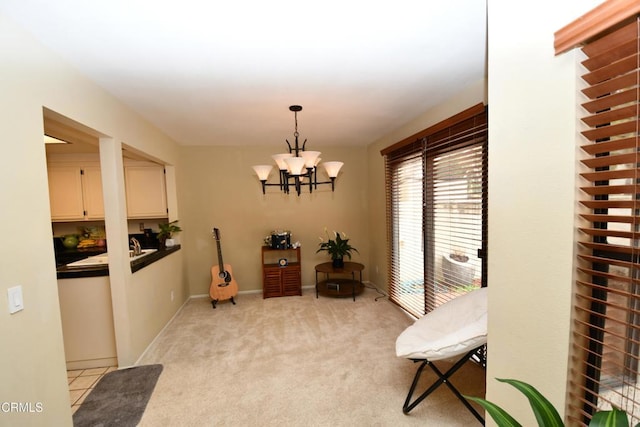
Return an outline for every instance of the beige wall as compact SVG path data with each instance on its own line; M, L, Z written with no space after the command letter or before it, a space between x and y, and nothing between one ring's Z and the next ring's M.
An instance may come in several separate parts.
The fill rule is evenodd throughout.
M231 265L240 291L262 290L261 263L261 247L265 236L275 229L291 230L294 241L301 242L302 274L302 286L311 286L315 284L314 265L330 260L325 253L315 254L324 228L346 232L359 253L354 254L353 260L365 263L364 280L370 275L367 218L368 194L366 149L362 147L321 147L322 158L328 161L339 160L345 163L336 182L336 190L332 194L330 185L319 186L311 195L306 188L299 197L294 194L284 195L275 187L267 189L267 194L263 196L260 183L251 166L269 163L272 154L282 152L286 147L283 139L282 144L270 146L218 147L183 147L178 174L178 197L183 214L179 217L185 231L179 237L186 247L185 252L191 295L207 294L211 280L211 267L218 262L216 245L211 232L213 227L220 228L223 261ZM277 182L277 175L272 171L272 182Z
M20 413L0 413L0 425L72 425L57 290L49 208L45 152L43 142L43 106L85 125L106 137L101 155L105 195L107 232L109 241L111 280L120 365L132 365L143 349L172 315L187 296L180 260L174 266L179 270L174 276L177 301L171 302L168 288L162 290L163 302L139 295L151 281L148 276L158 274L152 279L158 282L166 272L159 267L140 274L131 275L126 254L128 243L120 148L123 142L170 164L176 164L179 146L78 73L4 17L0 15L0 50L2 54L0 73L0 114L2 118L2 145L5 155L1 156L0 217L4 225L3 240L11 243L0 245L0 336L2 340L0 383L0 402L14 402L34 405L42 403L42 412ZM11 315L7 311L7 288L22 284L24 299L24 310ZM177 215L177 206L173 196L172 213Z
M507 0L489 0L489 54L488 58L489 118L489 331L487 397L512 412L523 425L533 425L535 421L526 400L510 387L497 382L494 378L516 378L532 383L563 413L565 400L574 242L574 221L576 110L575 103L576 69L573 52L555 57L553 50L553 33L597 5L600 1L534 2L514 2Z

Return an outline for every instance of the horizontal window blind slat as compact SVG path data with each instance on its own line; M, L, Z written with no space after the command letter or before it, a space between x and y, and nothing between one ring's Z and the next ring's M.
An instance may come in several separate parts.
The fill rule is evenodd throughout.
M582 89L582 93L590 99L595 99L618 91L627 88L635 86L638 84L638 71L636 70L631 71L631 72L606 80L601 83Z
M628 209L635 208L636 202L632 200L579 200L579 203L589 208L596 210L611 209L616 208L620 209L624 208Z
M580 176L585 179L592 182L613 180L614 179L632 179L637 177L638 172L634 169L616 169L614 170L607 170L592 172L580 173Z
M637 50L638 39L634 29L631 25L627 34L620 38L616 43L610 44L603 50L596 55L589 55L588 59L582 61L582 65L587 69L592 71L598 69L602 69L610 64L627 58L635 54Z
M624 312L628 315L636 316L640 314L640 311L629 308L619 304L608 303L606 307L613 309L618 310L618 312ZM588 298L584 296L580 296L585 300L583 303L598 303L601 301L594 298ZM626 326L626 321L620 321L618 317L614 317L602 316L613 321L617 321L622 324ZM583 312L591 314L596 314L591 310L587 309L583 307L578 308L578 310L582 310ZM637 341L640 343L640 340Z
M633 104L600 113L590 116L584 117L581 121L592 127L607 125L612 122L614 122L635 117L637 112L637 102L634 102ZM635 93L629 90L623 93L624 98L630 98L629 102L637 101L637 92ZM597 108L593 112L601 111L609 107ZM598 138L587 138L591 139L596 139Z
M635 163L638 155L634 152L630 153L597 157L586 159L581 160L581 163L590 168L594 168L605 167L614 165L627 164Z
M607 318L609 329L601 328L594 328L601 332L606 333L608 336L618 338L624 341L628 341L629 344L637 344L640 342L633 340L629 340L624 334L613 332L611 331L615 331L615 326L624 326L626 322L616 322L616 319L612 318ZM599 342L603 348L603 352L607 351L605 350L619 351L619 348L613 345L603 342ZM593 325L589 322L576 321L577 323L584 327L593 328ZM592 316L598 317L599 313L593 312L587 312ZM615 362L612 363L615 365Z
M606 272L593 269L578 267L578 271L583 272L581 273L589 274L594 277L610 279L622 283L629 283L633 281L633 280L623 276L616 274ZM582 283L588 283L587 281Z
M626 223L636 225L640 224L640 216L622 215L616 215L594 214L580 214L580 216L588 221L599 223Z
M617 237L629 239L635 239L640 238L640 233L638 232L624 231L607 229L589 228L579 228L580 231L591 236L602 236Z
M605 67L596 70L590 73L583 75L581 78L591 85L600 83L612 78L625 74L633 70L637 67L638 58L638 54L636 54L620 60Z
M581 132L587 139L594 141L598 139L611 138L621 135L632 133L637 131L640 121L634 120L596 128L589 131L585 131Z
M640 186L636 185L595 185L597 186L580 187L581 190L590 195L603 195L626 194L631 194L637 191Z
M636 19L615 31L602 35L595 40L591 40L588 44L584 45L581 50L589 58L601 56L610 50L614 47L622 45L628 41L638 37L637 24Z
M634 248L626 246L614 244L607 244L595 243L582 241L578 244L588 249L598 250L603 251L607 251L615 253L630 255L634 252L639 250L638 248Z
M611 115L621 115L614 120L619 120L622 118L635 117L633 110L630 114L624 114L629 110L625 110L619 106L637 101L638 95L635 87L637 83L631 86L628 86L622 89L607 95L602 96L591 101L583 103L582 107L590 113L595 114L599 112L604 116ZM603 123L607 123L607 120L594 121L599 117L597 115L593 116L588 116L582 120L591 126L596 126Z
M588 295L591 291L595 291L601 294L609 293L616 294L620 296L624 297L628 296L628 292L617 288L610 288L606 286L590 282L580 281L582 280L577 280L576 283L579 287L584 288L583 291L585 291L585 295Z
M614 259L595 256L583 254L578 254L578 257L583 260L598 264L604 264L606 263L627 268L632 268L634 264L632 262L621 260ZM580 282L583 283L585 282Z
M597 142L593 142L586 144L581 145L581 149L587 153L592 155L601 154L618 151L626 149L635 149L636 141L636 137L628 137L607 141Z
M638 310L631 309L620 304L606 303L604 305L606 312L615 312L615 315L607 315L601 311L597 311L589 309L583 306L577 305L575 309L588 314L590 319L594 317L592 316L600 317L610 322L625 326L624 330L626 330L628 316L634 316L638 315ZM621 333L620 329L610 328L607 333L627 339L628 337ZM633 344L640 344L640 339L635 339L631 338L629 342ZM599 304L603 301L593 298L588 301ZM627 297L623 297L622 300L627 300ZM619 315L623 312L623 316ZM638 328L630 328L634 330ZM580 322L579 318L577 321Z

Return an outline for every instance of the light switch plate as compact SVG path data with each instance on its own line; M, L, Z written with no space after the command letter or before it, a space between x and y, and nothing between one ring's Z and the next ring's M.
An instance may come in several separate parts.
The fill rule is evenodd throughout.
M11 314L15 313L24 309L23 296L22 291L22 287L19 285L7 289L8 294L8 298L9 312Z

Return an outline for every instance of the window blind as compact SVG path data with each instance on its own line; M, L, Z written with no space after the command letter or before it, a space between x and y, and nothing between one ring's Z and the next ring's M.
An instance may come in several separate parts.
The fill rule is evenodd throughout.
M580 194L580 218L577 280L574 289L574 313L572 329L572 357L570 363L569 399L567 416L574 424L587 425L593 411L615 407L625 409L636 424L640 419L640 385L638 381L640 348L640 166L638 133L639 69L639 23L636 17L632 22L615 28L606 35L588 43L582 49L587 58L582 64L587 72L581 77L588 85L583 91L587 99L582 105L585 114L582 120L588 128L581 133L584 137Z
M420 317L445 302L486 283L486 259L483 255L486 247L487 141L487 110L483 107L479 110L475 108L419 134L411 143L404 141L383 152L386 165L388 234L389 284L390 299L416 317Z
M486 171L486 138L487 130L486 115L484 115L427 138L426 161L426 207L425 213L426 257L426 311L428 312L445 302L478 287L483 283L482 279L484 252L486 241L486 228L482 225L485 217Z
M423 175L423 153L421 141L417 141L385 157L387 176L387 218L389 223L388 230L388 260L390 276L389 291L390 299L415 317L421 317L424 313L424 262L423 239L424 182Z

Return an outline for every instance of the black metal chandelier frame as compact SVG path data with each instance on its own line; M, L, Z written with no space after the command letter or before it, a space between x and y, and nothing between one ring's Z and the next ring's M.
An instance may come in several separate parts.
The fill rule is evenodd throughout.
M339 168L333 174L328 172L329 177L329 181L318 181L317 172L317 163L309 167L304 165L305 171L297 174L293 173L279 165L279 183L268 183L266 178L260 179L263 194L266 194L266 186L278 186L284 193L289 194L293 187L298 196L300 195L303 187L308 186L310 194L320 185L326 185L330 184L332 192L335 190L335 181ZM302 110L302 106L298 105L291 105L288 109L294 113L294 118L295 126L293 147L287 138L285 141L287 145L289 154L292 154L294 158L303 158L302 154L305 150L307 139L300 146L298 128L297 113ZM340 163L338 162L326 162L329 163ZM308 180L308 183L303 181Z

